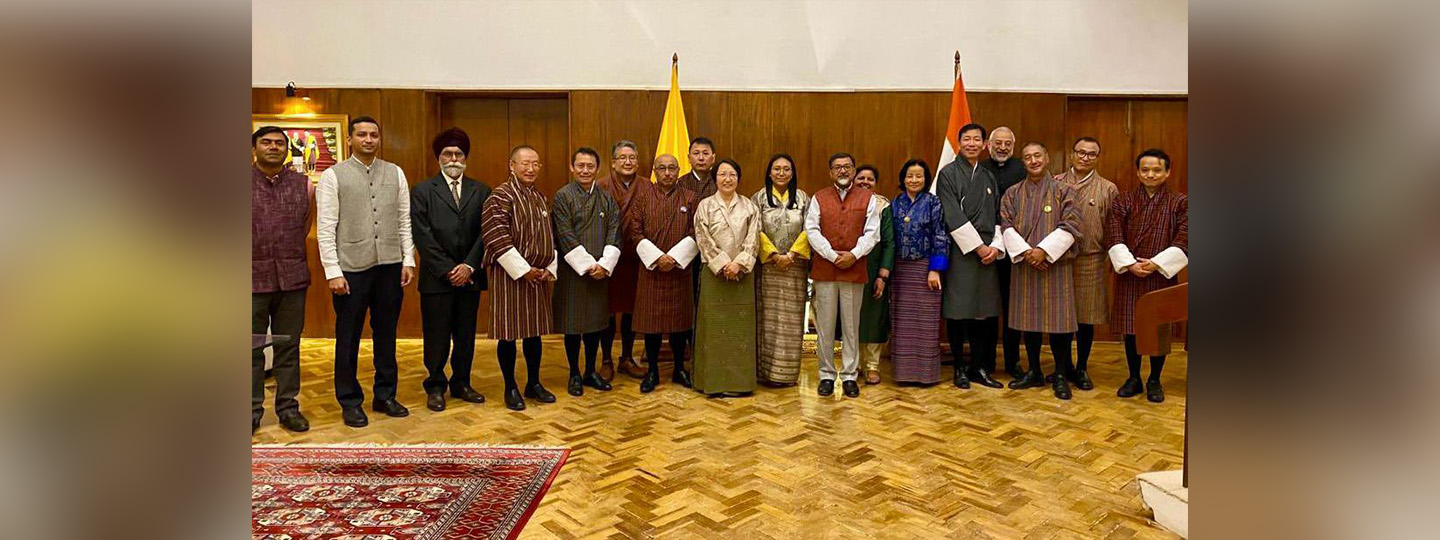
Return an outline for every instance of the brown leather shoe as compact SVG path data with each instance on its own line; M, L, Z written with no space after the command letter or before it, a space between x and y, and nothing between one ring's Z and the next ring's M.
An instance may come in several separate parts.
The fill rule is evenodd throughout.
M597 372L600 378L607 382L613 380L615 373L615 365L612 359L608 358L603 358L600 368Z
M627 355L623 356L619 359L620 369L624 374L633 378L639 379L644 377L648 371L645 367L641 366L635 358Z
M873 370L868 370L866 376L866 385L873 385L881 383L881 376L879 371Z

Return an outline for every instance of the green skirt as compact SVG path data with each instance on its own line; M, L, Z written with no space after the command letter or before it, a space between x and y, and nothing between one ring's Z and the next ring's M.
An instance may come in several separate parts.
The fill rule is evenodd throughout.
M753 271L734 282L715 276L709 269L702 266L699 281L699 298L694 351L694 388L700 392L710 394L729 392L752 392L756 386L756 322L754 278Z

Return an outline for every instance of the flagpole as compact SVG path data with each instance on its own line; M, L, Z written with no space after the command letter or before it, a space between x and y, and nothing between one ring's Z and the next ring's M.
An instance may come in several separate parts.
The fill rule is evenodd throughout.
M958 50L956 50L954 58L954 77L957 78L959 77L960 69L960 54Z

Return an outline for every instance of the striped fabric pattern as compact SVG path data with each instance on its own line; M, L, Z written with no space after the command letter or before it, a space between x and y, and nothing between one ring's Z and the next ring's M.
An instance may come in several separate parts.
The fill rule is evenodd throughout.
M1147 259L1172 246L1177 247L1188 254L1188 196L1170 191L1165 185L1154 197L1147 196L1142 185L1117 197L1112 205L1107 224L1107 248L1123 242L1135 257ZM1178 284L1178 278L1166 278L1157 271L1144 278L1139 278L1127 272L1117 277L1114 304L1114 321L1123 334L1134 334L1134 308L1140 297L1147 293Z
M552 220L558 252L561 257L553 298L554 302L555 331L565 334L581 334L599 331L608 326L611 311L608 304L609 278L599 280L579 274L562 258L572 250L581 247L593 258L600 259L606 246L620 247L620 226L618 205L604 190L596 188L587 191L577 182L571 182L556 192L552 209Z
M1074 189L1076 200L1080 210L1080 236L1072 249L1077 255L1073 268L1075 289L1077 322L1083 324L1101 325L1107 323L1110 307L1108 300L1108 261L1106 255L1109 246L1104 245L1106 220L1113 200L1118 194L1118 188L1109 180L1103 177L1096 171L1083 176L1076 175L1073 170L1068 170L1055 177Z
M641 191L653 187L648 179L637 175L634 181L627 187L612 175L597 180L601 189L605 190L614 200L618 206L621 226L621 257L611 277L607 282L609 307L611 313L633 313L640 261L635 250L635 244L629 241L624 232L624 225L627 221L635 195Z
M1011 286L1008 324L1010 328L1025 332L1068 333L1077 331L1072 253L1077 248L1073 246L1046 270L1038 270L1024 261L1016 261L1011 268ZM1031 247L1038 247L1041 241L1058 228L1064 230L1080 239L1080 217L1073 189L1052 178L1047 178L1038 182L1023 181L1006 192L1001 201L1001 216L1002 230L1015 230Z
M690 268L681 269L677 267L666 273L641 267L638 274L635 310L633 320L633 331L646 334L679 332L693 329L695 312L694 275ZM668 251L686 237L694 237L693 221L697 200L694 193L677 185L668 190L659 186L645 189L632 200L633 207L625 225L626 237L637 246L641 240L648 240L662 251ZM697 255L692 265L702 264Z
M891 357L894 364L895 381L931 384L942 381L940 337L940 325L935 323L940 319L943 294L928 287L929 262L928 258L916 259L900 259L896 261L890 282L892 326Z
M756 305L757 321L757 344L758 348L757 375L760 380L780 384L796 384L801 364L802 346L805 329L804 317L807 292L808 260L797 259L797 263L783 269L773 264L764 264L756 275L758 280Z
M483 261L490 288L491 339L516 340L550 333L552 319L551 283L511 279L499 262L499 257L512 249L516 249L532 267L545 268L555 260L555 246L546 198L537 188L512 179L497 187L486 202L482 214L482 237L485 247Z

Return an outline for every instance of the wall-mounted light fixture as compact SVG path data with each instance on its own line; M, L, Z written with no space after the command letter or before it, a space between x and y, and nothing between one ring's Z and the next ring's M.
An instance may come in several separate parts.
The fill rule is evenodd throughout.
M298 95L303 93L298 90L296 85L292 80L285 86L286 98L293 98L298 96L305 101L310 101L310 97L307 95Z

